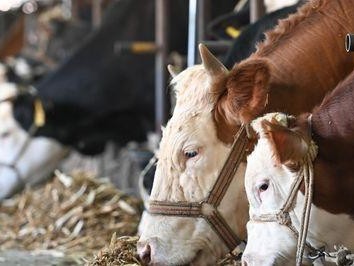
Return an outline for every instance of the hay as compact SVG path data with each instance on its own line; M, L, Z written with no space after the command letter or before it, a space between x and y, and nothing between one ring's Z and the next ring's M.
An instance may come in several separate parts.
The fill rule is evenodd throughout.
M138 240L137 236L133 237L125 236L117 239L115 234L113 234L111 241L109 246L100 251L92 260L87 262L86 266L102 266L109 265L113 266L118 265L123 265L138 266L142 265L139 260L136 251L136 244Z
M56 171L56 175L52 181L40 187L26 189L20 194L10 199L3 201L0 205L0 250L17 249L62 252L68 257L80 264L85 263L91 266L115 265L138 266L143 265L139 262L136 250L136 244L139 238L135 236L140 217L142 205L141 201L133 197L129 197L117 189L107 180L94 178L83 172L77 172L71 177ZM217 264L222 266L239 265L231 257L226 257Z
M0 204L0 246L2 250L9 249L42 250L57 250L62 251L69 255L91 256L107 244L113 233L120 235L135 235L140 217L141 203L138 199L126 195L117 189L107 180L94 178L80 172L71 177L57 172L55 178L44 186L32 189L28 188L20 194L11 199L5 201Z
M128 236L124 236L117 239L115 233L111 239L110 245L104 248L96 255L91 260L87 261L86 266L103 266L107 265L114 266L118 265L133 266L139 266L143 265L140 261L138 257L136 245L139 237L135 236L130 237ZM219 266L241 266L240 260L235 260L235 256L228 254L216 264Z

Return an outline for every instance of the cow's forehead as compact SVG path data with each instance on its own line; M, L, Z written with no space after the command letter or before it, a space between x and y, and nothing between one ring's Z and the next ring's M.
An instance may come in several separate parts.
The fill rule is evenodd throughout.
M201 65L198 65L188 68L175 77L172 81L176 95L176 106L174 112L174 116L181 112L185 113L187 112L192 114L198 112L204 112L208 108L209 112L213 105L213 99L210 90L211 85L210 83L210 79L203 66Z

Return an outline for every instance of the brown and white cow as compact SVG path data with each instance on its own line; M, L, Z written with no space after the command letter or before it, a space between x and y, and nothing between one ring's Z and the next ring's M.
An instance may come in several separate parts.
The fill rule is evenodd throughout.
M281 225L276 222L262 222L258 220L253 221L253 217L259 217L267 213L276 213L282 206L290 193L290 189L303 168L303 161L311 146L311 138L318 146L318 154L314 162L314 195L307 241L312 247L317 248L325 247L327 252L333 250L334 245L343 245L349 249L354 250L354 129L354 71L344 82L339 84L333 92L326 96L321 105L315 108L312 113L312 118L308 120L309 114L303 114L286 122L287 118L278 123L279 114L269 114L262 118L257 119L253 124L260 137L253 153L248 157L245 183L247 194L250 204L250 220L247 225L248 233L248 243L243 257L244 265L294 265L297 238L286 225ZM293 225L298 232L304 203L304 185L295 199L294 209L289 212Z
M184 201L192 202L204 200L214 183L229 151L234 136L242 123L247 123L266 110L280 110L296 114L309 110L322 99L325 93L331 89L354 68L354 56L348 56L343 47L344 36L348 30L347 25L354 26L354 11L351 7L354 1L347 0L327 1L311 1L299 10L296 14L281 22L267 37L265 43L259 45L257 52L236 66L229 72L202 45L200 49L203 64L189 68L181 73L172 80L175 89L177 101L173 115L163 132L154 183L150 200L175 202ZM144 222L138 246L139 255L145 263L152 265L215 265L217 259L226 254L227 248L204 219L154 215L148 215ZM245 238L245 224L248 218L246 196L242 188L245 164L241 164L219 208L220 213L240 238Z

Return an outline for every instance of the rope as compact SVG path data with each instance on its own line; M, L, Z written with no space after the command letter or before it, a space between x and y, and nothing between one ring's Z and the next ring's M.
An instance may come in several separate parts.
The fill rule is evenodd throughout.
M314 187L314 172L313 163L312 163L315 158L317 154L317 147L312 140L309 147L309 151L307 155L305 160L303 172L305 185L305 201L300 227L297 247L296 260L296 265L299 266L301 265L304 251L306 243L306 239L309 225L310 216L312 203Z
M343 246L339 246L339 248L335 247L336 251L330 253L324 252L325 261L334 263L339 266L347 266L354 265L354 253L353 253L345 247Z

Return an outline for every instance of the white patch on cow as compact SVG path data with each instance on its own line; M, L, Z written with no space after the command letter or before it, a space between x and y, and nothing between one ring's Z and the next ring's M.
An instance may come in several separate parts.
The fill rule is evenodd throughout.
M289 194L290 188L296 177L297 173L291 172L286 166L277 164L274 161L271 147L267 139L263 138L261 130L255 126L256 130L260 136L258 143L252 154L248 156L245 180L246 193L250 204L250 216L271 213L276 213L281 208ZM248 240L243 259L248 265L295 265L296 246L297 240L292 232L286 226L271 222L265 223L249 221L247 225ZM325 246L327 251L333 251L334 245L342 244L352 250L354 249L354 221L347 215L342 214L338 215L331 214L313 205L312 207L310 223L307 240L313 247L321 247ZM291 213L291 219L296 229L299 230L300 220L304 203L304 196L299 192L296 199L294 212ZM268 182L268 189L260 192L259 188L264 182ZM259 121L265 118L261 118L253 124L259 125Z
M32 139L20 158L16 160L17 155L25 142L29 137L28 133L19 126L13 116L12 106L12 102L2 102L0 105L0 188L0 200L10 196L25 184L34 184L43 181L56 166L59 161L67 152L66 148L55 141L47 138L38 137ZM0 87L0 99L4 99L16 95L16 87L11 84L2 84ZM11 168L7 166L14 163L19 172L21 177Z
M216 130L212 115L215 102L214 96L209 92L211 80L202 66L194 66L186 70L174 78L176 96L177 100L175 109L172 117L163 131L163 135L157 156L158 160L154 183L150 199L155 200L176 202L181 201L197 202L206 198L220 171L229 151L230 147L221 142L217 137ZM190 263L194 265L215 265L218 258L222 257L227 251L225 244L221 241L204 219L158 216L154 216L147 214L144 218L144 222L141 226L141 237L138 244L138 250L140 254L147 244L151 249L151 265L182 265ZM247 220L247 203L245 197L243 185L243 177L246 165L242 164L239 168L233 181L220 206L219 210L229 224L240 237L245 237L244 227ZM196 154L196 157L188 158L185 154Z
M266 12L269 13L285 7L293 5L299 2L299 0L264 0L264 3L266 8Z
M5 65L1 63L0 64L0 84L1 84L7 81L7 77L6 76L7 70ZM1 91L0 93L1 95Z

